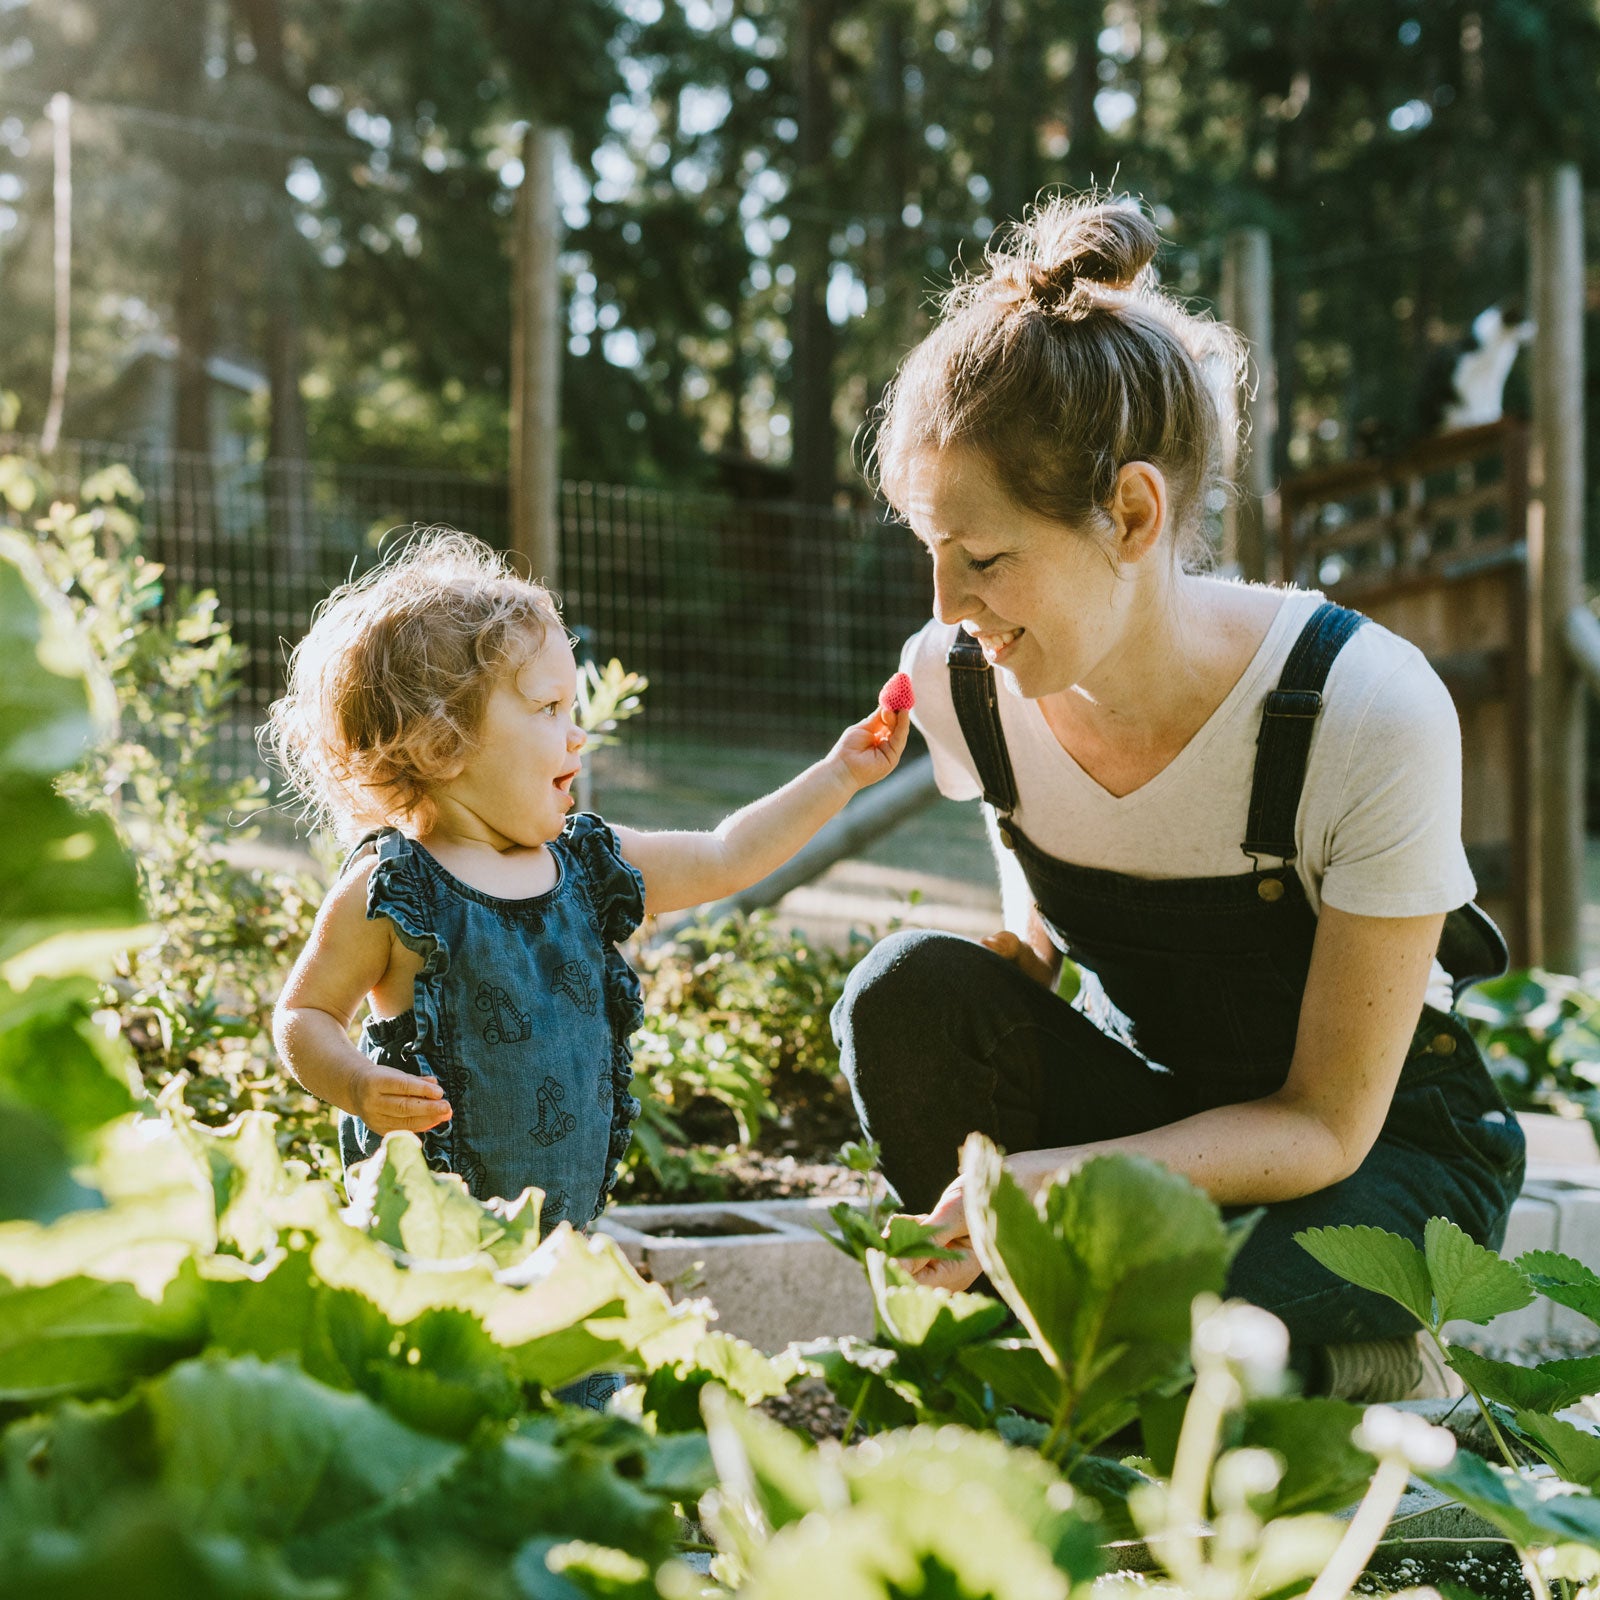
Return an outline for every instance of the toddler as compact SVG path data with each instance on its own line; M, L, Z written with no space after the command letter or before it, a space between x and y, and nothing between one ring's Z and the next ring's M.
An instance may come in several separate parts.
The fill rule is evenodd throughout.
M583 1228L602 1211L639 1106L630 1093L630 1035L643 1019L639 984L617 947L645 917L718 899L755 882L789 858L858 790L893 771L905 746L910 718L883 708L845 732L825 759L708 832L634 832L570 810L586 734L575 721L575 657L550 593L518 577L483 543L462 534L433 530L369 575L334 592L291 657L288 693L272 706L265 740L312 815L357 844L323 906L275 1011L275 1037L286 1066L308 1091L340 1108L341 1153L348 1169L395 1129L419 1133L433 1167L458 1173L480 1199L544 1190L543 1233L563 1219ZM364 998L371 1008L356 1047L347 1030Z

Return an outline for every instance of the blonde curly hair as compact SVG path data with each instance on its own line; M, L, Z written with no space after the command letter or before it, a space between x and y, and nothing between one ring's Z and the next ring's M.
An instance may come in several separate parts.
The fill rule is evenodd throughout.
M317 608L311 629L289 656L287 693L272 705L260 737L264 752L280 768L301 802L301 816L349 841L371 827L388 825L426 834L436 818L432 788L456 775L475 748L487 699L497 681L541 649L551 631L563 628L556 601L547 589L514 573L505 558L480 540L449 527L420 528L396 554L362 577L339 587Z

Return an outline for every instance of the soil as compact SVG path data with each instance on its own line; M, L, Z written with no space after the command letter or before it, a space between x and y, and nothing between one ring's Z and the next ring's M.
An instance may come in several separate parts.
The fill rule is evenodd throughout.
M838 1151L844 1143L862 1137L844 1079L810 1072L779 1072L769 1088L777 1115L763 1121L753 1145L740 1146L734 1116L718 1102L708 1099L692 1102L678 1118L689 1140L684 1147L668 1147L701 1167L682 1187L667 1189L643 1163L623 1178L615 1197L619 1204L784 1199L818 1195L840 1198L860 1197L866 1193L862 1177L839 1164Z

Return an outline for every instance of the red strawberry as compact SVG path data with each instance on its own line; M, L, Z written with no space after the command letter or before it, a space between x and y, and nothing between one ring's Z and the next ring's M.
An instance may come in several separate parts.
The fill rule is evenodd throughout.
M879 703L882 708L895 713L899 713L910 710L914 704L914 693L911 680L907 674L901 672L895 674L884 686L880 693Z

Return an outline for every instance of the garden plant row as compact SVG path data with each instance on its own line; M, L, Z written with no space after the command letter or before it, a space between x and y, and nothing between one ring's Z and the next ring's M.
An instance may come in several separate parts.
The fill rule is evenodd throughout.
M196 1115L180 1076L152 1096L119 1021L140 956L169 936L110 810L154 771L104 765L117 666L148 644L84 623L95 559L118 560L117 486L42 520L0 532L0 806L0 1476L0 1593L36 1596L613 1597L1038 1596L1116 1592L1120 1540L1140 1539L1183 1595L1343 1595L1365 1566L1413 1472L1481 1515L1520 1551L1534 1593L1600 1580L1600 1439L1559 1413L1600 1387L1600 1357L1521 1368L1448 1349L1503 1457L1483 1461L1415 1417L1286 1395L1282 1327L1262 1312L1218 1300L1229 1260L1248 1227L1154 1163L1103 1157L1029 1199L980 1138L963 1153L977 1251L1000 1300L922 1288L904 1264L936 1249L913 1221L841 1211L845 1245L860 1257L876 1306L873 1337L816 1341L771 1358L715 1331L704 1308L641 1281L610 1242L561 1228L540 1244L537 1192L486 1206L425 1166L414 1138L391 1136L347 1205L293 1146L286 1155L274 1110L248 1108L216 1127ZM1303 1241L1328 1266L1405 1304L1433 1338L1448 1320L1483 1322L1540 1294L1600 1319L1600 1277L1549 1252L1506 1263L1439 1221L1421 1248L1373 1229L1323 1230ZM820 1448L757 1413L801 1377L824 1379L851 1416L848 1441ZM608 1415L564 1405L563 1388L598 1370L633 1380ZM1099 1454L1138 1423L1140 1456ZM225 647L203 623L188 643L196 657ZM63 582L59 552L75 539L81 576ZM183 652L167 642L158 655L169 690ZM709 1574L684 1558L714 1553Z

